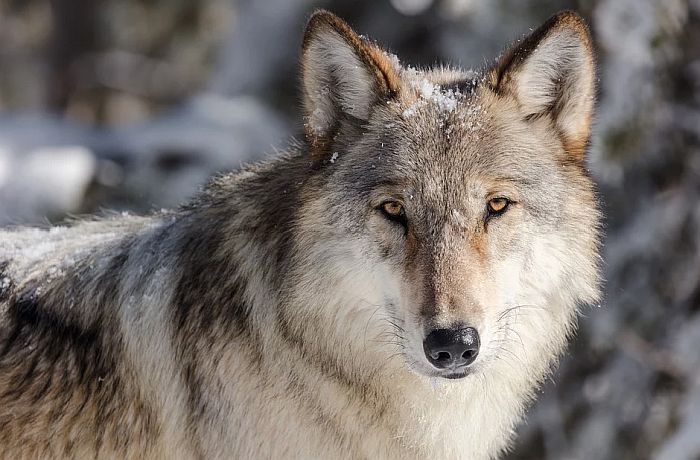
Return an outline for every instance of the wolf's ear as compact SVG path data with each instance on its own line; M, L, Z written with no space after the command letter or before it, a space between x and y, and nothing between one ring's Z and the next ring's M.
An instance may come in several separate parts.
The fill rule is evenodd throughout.
M342 20L330 12L319 10L312 15L308 22L302 44L301 65L306 133L313 146L316 155L324 155L324 151L328 146L342 117L364 121L368 120L374 105L382 101L387 101L397 93L399 80L397 66L385 52L374 44L359 36Z
M583 159L590 135L590 129L595 99L595 66L592 43L588 28L582 18L574 12L564 11L552 17L525 39L504 53L489 74L491 85L498 94L509 94L517 100L525 117L529 119L545 116L550 116L563 141L564 147L570 156L579 161Z

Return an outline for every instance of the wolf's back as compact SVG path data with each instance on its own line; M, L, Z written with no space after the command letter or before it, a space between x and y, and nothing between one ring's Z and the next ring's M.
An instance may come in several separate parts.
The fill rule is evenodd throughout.
M56 270L62 267L68 270L81 260L112 243L116 242L128 235L136 233L154 221L149 218L124 215L116 218L78 222L70 226L57 226L46 229L32 228L0 229L0 267L3 267L4 276L13 280L13 284L20 285L27 277L57 277Z
M157 222L153 219L122 216L118 218L78 223L72 226L47 229L14 229L0 232L0 447L0 458L48 458L93 456L100 451L118 452L126 458L147 451L144 436L155 431L153 411L139 394L138 384L126 362L118 296L124 280L123 269L134 241Z

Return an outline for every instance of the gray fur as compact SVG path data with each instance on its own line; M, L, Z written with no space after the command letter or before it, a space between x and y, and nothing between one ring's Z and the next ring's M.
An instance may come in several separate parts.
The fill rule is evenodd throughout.
M536 388L551 369L575 324L576 307L598 298L598 214L594 192L578 149L588 142L591 109L582 101L581 120L568 108L568 92L589 84L575 76L549 96L558 103L535 116L526 111L520 74L530 58L521 46L517 66L502 61L478 74L445 69L420 72L405 68L329 13L318 12L309 23L301 62L306 74L307 141L274 160L214 178L196 198L176 211L145 217L119 216L47 230L19 229L0 231L0 442L3 458L89 457L118 458L493 458L505 449ZM426 329L456 321L465 322L481 330L484 350L464 380L438 380L419 349ZM533 35L552 49L563 39L570 55L572 37L579 36L581 60L592 64L586 27L574 13L562 13ZM407 211L407 228L385 219L378 208L386 199L399 200ZM361 69L353 76L367 81L332 86L342 58ZM513 199L509 211L495 218L486 214L486 202L496 192ZM328 52L322 41L332 39L334 56L325 61L313 53Z

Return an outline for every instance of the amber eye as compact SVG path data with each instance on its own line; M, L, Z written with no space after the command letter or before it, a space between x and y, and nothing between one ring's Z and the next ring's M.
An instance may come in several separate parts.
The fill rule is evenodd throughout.
M394 201L388 201L380 204L380 209L383 215L389 220L399 223L405 227L407 224L406 216L404 208L402 204L398 202Z
M404 212L403 207L399 202L389 201L391 202L386 202L382 204L382 210L387 214L393 216L400 216Z
M492 198L488 203L488 208L489 214L494 215L499 215L505 212L510 204L510 201L506 198L498 197L500 198Z

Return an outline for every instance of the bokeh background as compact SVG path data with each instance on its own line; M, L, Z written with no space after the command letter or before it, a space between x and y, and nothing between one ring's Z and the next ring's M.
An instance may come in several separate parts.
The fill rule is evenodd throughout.
M519 38L559 9L574 8L590 21L599 56L599 107L589 165L599 188L606 219L605 261L606 301L583 312L578 337L521 428L511 459L700 459L700 0L324 0L0 0L0 225L57 223L69 215L109 210L143 212L176 205L188 197L214 172L233 168L283 149L289 136L300 136L297 58L304 22L314 7L325 7L344 17L362 33L377 39L414 67L442 63L478 68L488 63L507 43Z

